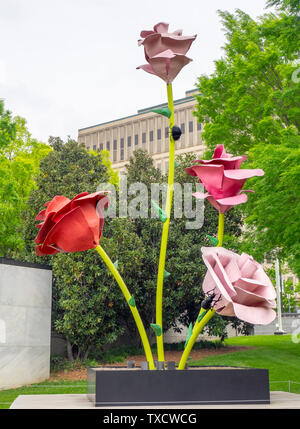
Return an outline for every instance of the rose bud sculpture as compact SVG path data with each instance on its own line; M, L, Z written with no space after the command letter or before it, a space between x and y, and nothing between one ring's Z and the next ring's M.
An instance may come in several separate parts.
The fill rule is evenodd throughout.
M156 75L162 79L168 84L172 83L175 78L184 66L188 64L192 60L185 55L189 49L196 36L182 36L182 30L177 30L172 33L168 33L168 29L169 25L165 23L159 23L154 26L154 31L142 31L140 35L143 38L138 41L139 46L143 45L144 49L145 57L148 63L138 67L149 73Z
M247 156L238 156L234 157L226 152L222 144L216 147L212 160L198 160L194 161L195 165L190 167L186 168L186 172L193 176L197 176L204 186L208 193L197 192L192 195L199 199L203 199L207 198L212 205L222 214L228 211L232 206L247 202L247 196L244 192L253 192L251 191L242 189L247 179L256 176L263 176L264 172L260 169L238 169Z
M127 287L115 266L99 243L104 225L104 215L103 210L108 204L107 192L103 191L90 194L86 192L80 193L71 200L63 196L56 196L44 205L46 208L37 215L36 220L43 222L36 225L39 229L38 235L35 240L36 246L35 251L38 256L49 255L53 255L60 252L76 252L83 251L94 248L99 254L111 272L118 284L129 306L137 326L149 365L149 369L154 370L155 366L152 353L146 332L135 303L134 297L130 293Z
M196 36L183 36L181 30L177 30L172 33L168 32L168 24L161 22L154 26L153 30L142 31L139 35L143 38L138 41L139 46L143 46L147 64L139 67L151 74L153 74L164 80L167 85L168 108L155 111L169 118L169 160L168 183L166 205L164 210L158 207L157 210L163 223L163 227L159 262L157 278L156 303L156 323L151 325L156 335L157 341L157 347L158 361L164 362L163 326L162 320L163 283L166 276L165 264L170 216L171 212L173 192L175 161L175 138L180 138L180 129L176 130L174 122L174 107L172 89L172 82L184 66L192 60L185 56Z
M231 209L232 206L247 202L247 196L244 192L252 192L254 191L242 189L247 179L256 176L263 176L265 172L261 169L238 169L247 156L246 155L233 157L231 154L227 154L223 145L217 145L212 160L198 160L194 161L195 165L186 168L186 173L198 177L200 181L208 192L207 193L197 192L192 195L199 199L208 199L211 204L219 211L219 218L218 235L219 245L222 246L224 227L224 213Z

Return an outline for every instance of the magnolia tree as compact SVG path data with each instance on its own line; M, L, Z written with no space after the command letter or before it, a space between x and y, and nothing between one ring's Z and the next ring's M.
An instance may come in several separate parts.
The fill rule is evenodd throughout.
M212 238L213 247L202 247L202 257L207 269L202 288L205 295L200 307L198 316L194 324L190 326L184 350L177 370L184 369L191 350L198 336L210 319L217 313L224 316L235 316L244 321L254 324L268 324L275 319L275 291L271 282L261 266L248 254L239 255L222 247L224 231L224 219L226 214L232 207L246 202L250 191L242 189L247 179L254 176L261 176L265 173L260 169L240 169L242 162L248 157L244 155L234 157L226 152L224 146L221 144L216 147L212 160L197 160L185 170L188 175L197 176L208 193L198 192L192 195L198 200L207 199L217 211L219 216L217 238ZM149 341L133 295L130 292L118 270L118 265L111 260L100 243L104 222L104 212L109 203L109 191L101 191L90 194L83 192L70 200L63 196L55 196L37 216L39 232L35 240L36 245L35 252L40 256L68 252L78 252L93 249L98 253L114 277L121 290L134 318L144 349L150 371L156 369ZM150 31L142 31L139 45L144 47L147 64L137 67L161 78L166 84L168 103L168 108L160 109L156 112L169 118L169 167L165 206L162 208L154 203L154 208L163 224L157 277L156 300L156 321L152 324L157 340L158 361L164 362L163 320L162 316L163 300L163 284L169 274L165 269L165 265L173 195L174 191L175 143L180 137L181 131L174 123L174 111L172 91L172 82L183 67L192 60L185 56L196 36L183 36L181 30L168 33L168 24L159 23Z

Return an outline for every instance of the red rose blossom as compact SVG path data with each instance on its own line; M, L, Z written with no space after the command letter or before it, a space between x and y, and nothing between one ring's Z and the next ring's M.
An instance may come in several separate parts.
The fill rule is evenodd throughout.
M49 255L55 254L59 252L75 252L87 250L96 247L99 243L104 223L103 210L108 204L108 199L105 191L90 194L86 192L81 193L71 200L63 196L56 196L50 201L45 204L46 209L42 210L35 219L44 221L37 225L39 232L35 240L36 246L35 251L38 256Z

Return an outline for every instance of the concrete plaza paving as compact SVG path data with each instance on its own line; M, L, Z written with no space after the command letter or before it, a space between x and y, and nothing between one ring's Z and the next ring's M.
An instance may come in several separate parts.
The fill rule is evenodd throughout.
M88 399L86 394L46 394L42 395L21 395L17 397L10 407L10 409L98 409ZM297 394L279 391L272 391L270 394L270 404L260 404L212 405L194 405L152 406L154 407L148 406L132 407L128 406L124 407L105 407L105 409L112 409L116 408L121 409L201 409L283 409L300 409L300 395Z

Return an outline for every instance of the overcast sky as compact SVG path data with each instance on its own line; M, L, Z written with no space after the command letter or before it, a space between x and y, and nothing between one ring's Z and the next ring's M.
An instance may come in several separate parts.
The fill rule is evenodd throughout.
M46 142L49 136L59 136L64 139L69 135L73 138L77 138L78 129L134 114L140 109L167 101L165 83L157 77L135 68L145 62L143 48L136 45L141 30L150 29L157 23L162 21L170 24L169 30L183 29L185 35L198 35L187 55L194 61L187 65L173 82L174 99L185 97L185 91L194 88L199 75L213 73L214 61L222 56L222 46L225 40L217 9L233 11L238 7L255 18L266 12L264 0L125 0L0 0L0 98L5 99L5 107L15 115L23 116L33 137Z

